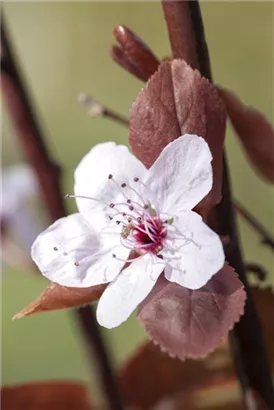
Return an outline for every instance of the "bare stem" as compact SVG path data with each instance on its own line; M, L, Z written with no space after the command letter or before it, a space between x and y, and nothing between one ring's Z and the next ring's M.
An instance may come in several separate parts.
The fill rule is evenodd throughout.
M250 410L250 403L251 391L253 391L262 398L269 409L274 409L274 395L271 374L266 353L264 339L247 280L239 243L237 227L235 221L235 213L230 190L230 184L227 163L224 155L223 192L223 198L220 204L216 209L215 218L221 234L227 236L231 239L233 246L229 246L226 254L226 258L231 265L235 269L246 288L247 298L245 313L236 325L231 333L231 348L239 378L243 392L245 405ZM173 28L179 25L178 16L181 10L182 14L187 4L189 8L189 14L191 17L191 25L190 35L195 34L195 48L198 61L196 68L199 68L202 75L212 81L210 61L204 33L204 29L199 4L197 0L181 1L163 0L164 10L173 3L177 10L176 13L166 14L166 18L173 51L175 57L179 56L188 60L189 55L184 54L184 49L178 49L185 46L180 43L177 38L179 30ZM260 405L253 400L252 405L254 410L260 410Z
M105 117L115 121L124 126L129 126L129 120L125 117L115 111L96 101L91 97L88 95L83 93L78 96L78 99L81 104L87 109L88 115L89 115L93 118L100 117Z
M9 40L6 29L2 20L1 25L2 55L0 61L4 63L1 73L3 95L9 109L15 125L20 143L28 161L33 168L40 184L41 193L49 214L53 221L66 215L66 212L60 182L61 171L59 166L54 163L51 159L40 128L32 107L25 87L20 74ZM75 310L76 317L80 323L87 350L94 353L93 355L96 359L100 373L102 388L107 396L109 409L114 410L123 410L116 384L115 376L112 371L102 337L91 306ZM93 362L91 361L90 365L93 370Z
M263 226L239 201L234 200L234 205L237 212L239 214L244 218L255 231L259 234L261 238L261 242L266 245L272 250L274 250L274 239L266 230Z

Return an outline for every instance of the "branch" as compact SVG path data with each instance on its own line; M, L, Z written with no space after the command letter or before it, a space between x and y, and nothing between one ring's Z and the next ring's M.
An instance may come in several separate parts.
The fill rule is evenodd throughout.
M266 245L272 250L274 250L274 239L266 230L258 220L241 204L238 201L234 200L234 205L236 210L249 224L261 237L261 242Z
M180 58L185 59L192 68L199 68L199 61L196 48L196 38L193 24L191 18L191 9L189 6L187 1L179 1L163 0L162 3L170 40L173 58Z
M78 101L86 108L88 113L92 118L103 117L113 120L124 126L129 126L129 120L125 117L120 114L96 101L88 95L83 93L78 96Z
M61 192L60 178L61 176L60 167L52 161L44 140L41 130L33 110L12 51L8 36L2 20L1 26L2 54L1 59L5 64L1 74L3 95L12 116L22 148L28 160L35 172L40 185L41 193L51 219L53 221L66 215L64 203L64 198ZM102 337L91 306L75 310L77 318L81 325L86 346L89 353L95 355L100 373L102 387L107 397L110 410L122 410L122 406L116 384L115 378L110 366L109 359L103 341Z
M224 155L223 192L223 198L220 204L216 209L215 218L220 230L220 234L230 237L233 242L234 247L229 247L226 253L226 258L230 264L235 269L246 288L247 298L245 312L238 324L236 324L231 334L231 347L244 396L244 401L247 408L250 408L250 389L254 390L265 402L269 409L274 409L274 398L271 374L267 358L264 341L260 325L246 278L245 269L242 258L239 242L234 210L230 188L230 184L226 160ZM205 37L203 24L198 1L193 0L179 2L181 1L164 0L163 5L169 30L174 56L179 56L186 59L189 64L193 62L188 60L189 55L184 55L184 50L174 49L174 44L179 48L184 46L184 39L180 44L176 38L178 32L173 28L179 25L178 17L182 12L183 14L187 4L189 8L191 19L191 29L190 34L195 33L195 48L198 59L198 63L195 67L200 69L202 75L212 81L210 62ZM166 10L171 7L176 8L176 13L172 13L168 14ZM260 410L254 401L252 404L254 410Z
M265 281L268 275L264 268L259 265L255 263L246 263L245 266L245 270L250 273L254 273L259 280L261 281Z

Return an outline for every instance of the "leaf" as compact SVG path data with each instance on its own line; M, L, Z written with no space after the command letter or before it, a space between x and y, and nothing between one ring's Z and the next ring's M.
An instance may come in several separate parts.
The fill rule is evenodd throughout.
M38 313L45 311L50 311L82 306L98 300L108 284L104 284L86 288L65 287L52 282L48 286L37 299L26 307L21 311L14 316L14 319L19 319L23 317L31 314Z
M200 204L199 211L205 214L212 206L220 201L221 197L222 175L222 154L225 131L226 116L224 105L215 88L208 80L202 77L198 71L192 69L184 60L162 61L157 71L150 79L133 104L130 115L130 133L129 140L135 155L148 167L152 165L167 144L182 135L187 133L201 135L209 144L213 157L213 164L214 180L212 190Z
M238 98L235 94L226 89L220 88L220 94L225 104L231 123L241 142L250 161L266 180L274 184L274 129L263 114L257 110L253 108L245 106Z
M4 410L85 410L90 410L94 409L91 405L87 388L81 383L70 381L44 381L42 382L33 382L26 384L11 386L3 386L1 389L1 409Z
M158 60L153 53L145 43L135 33L125 26L119 24L114 30L114 35L117 41L120 43L121 47L114 46L112 49L112 56L115 61L128 71L142 80L147 81L151 75L153 75L157 69L159 64Z
M190 361L183 362L177 359L171 358L160 350L159 347L150 342L145 342L124 365L119 371L118 378L121 392L127 405L142 409L148 409L154 406L164 399L164 400L180 392L194 389L210 378L220 375L220 371L213 362L214 372L210 365L210 361L215 359L212 354L204 360ZM232 371L229 368L228 372ZM224 371L222 366L222 372Z
M197 290L190 290L168 281L162 275L147 298L139 306L138 318L154 343L159 344L162 350L167 351L169 355L183 359L190 357L196 358L204 356L214 349L228 333L243 313L246 296L243 286L232 267L227 265L218 272L205 286Z
M110 54L112 59L125 70L137 78L141 80L145 81L149 78L146 74L144 77L144 73L141 71L139 69L133 62L129 60L127 56L125 55L124 50L120 47L116 45L111 46Z

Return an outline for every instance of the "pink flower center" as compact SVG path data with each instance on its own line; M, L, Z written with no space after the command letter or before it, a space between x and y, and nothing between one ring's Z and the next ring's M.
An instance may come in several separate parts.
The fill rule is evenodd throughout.
M161 212L153 207L142 191L146 192L147 188L145 184L136 176L132 181L135 186L124 182L118 183L111 173L108 177L108 182L114 184L121 196L121 202L104 203L99 199L77 195L77 198L87 199L99 202L106 206L107 211L107 215L111 224L118 224L121 228L120 233L114 232L120 235L120 244L131 251L135 251L138 257L149 252L157 254L163 249L167 238L167 225L173 224L173 218L169 216L168 219L162 219ZM119 255L113 254L112 256L120 260ZM136 260L135 256L133 259L126 259L125 262ZM73 195L67 195L66 198L73 198Z
M154 217L145 224L141 222L133 228L132 235L134 239L135 243L135 250L140 253L144 253L151 252L156 254L162 250L164 242L167 236L167 232L165 227L162 221L158 217Z

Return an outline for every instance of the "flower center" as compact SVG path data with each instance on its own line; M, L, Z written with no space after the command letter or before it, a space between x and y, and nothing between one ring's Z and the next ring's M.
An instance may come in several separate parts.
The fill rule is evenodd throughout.
M123 246L140 256L149 252L157 254L163 249L167 235L167 225L174 223L172 218L165 219L160 212L147 198L149 194L149 190L145 184L136 176L133 180L133 184L123 183L118 183L111 173L108 177L109 183L113 183L119 192L118 198L118 202L104 203L99 199L81 196L77 196L78 198L94 200L106 206L106 211L110 222L110 226L116 224L122 227L119 233L115 228L115 232L120 236L120 241ZM119 255L113 254L113 257L119 259ZM68 199L74 197L73 195L67 195ZM109 230L104 233L110 234Z
M156 254L162 250L163 248L164 241L167 236L167 232L166 228L161 220L157 217L153 217L145 224L140 222L134 229L133 227L132 235L135 241L135 250L140 253L151 252Z

